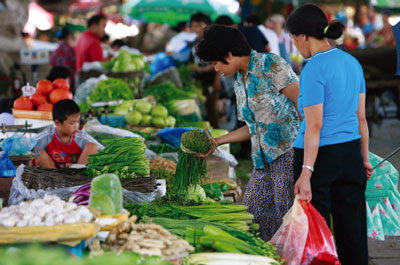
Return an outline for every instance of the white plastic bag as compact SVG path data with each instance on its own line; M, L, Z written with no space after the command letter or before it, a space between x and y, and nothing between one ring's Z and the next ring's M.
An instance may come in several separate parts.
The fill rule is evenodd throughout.
M142 141L145 141L143 137L130 131L122 129L114 128L106 125L102 125L99 121L94 119L87 122L83 128L83 131L89 134L94 133L102 133L106 134L113 135L116 137L138 137L142 139Z
M308 218L300 204L299 196L297 195L293 204L291 208L283 218L283 222L281 226L275 234L271 240L271 244L275 246L279 255L280 255L282 259L286 260L286 265L300 265L302 258L305 246L307 240L308 230Z

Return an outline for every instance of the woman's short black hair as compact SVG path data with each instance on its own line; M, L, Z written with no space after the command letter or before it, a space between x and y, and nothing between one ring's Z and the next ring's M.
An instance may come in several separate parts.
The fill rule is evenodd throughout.
M320 40L324 38L335 39L339 38L343 33L345 27L343 23L337 20L333 20L330 24L328 21L326 16L322 10L318 6L311 4L306 4L301 6L292 12L287 21L286 26L287 31L291 34L295 35L299 35L304 34L304 35L313 37Z
M204 28L204 37L199 43L196 48L196 55L201 59L205 61L220 61L226 64L227 63L226 58L229 54L229 52L234 56L249 56L251 53L251 48L245 38L239 30L235 28L227 26L219 25L212 25Z
M190 23L195 22L203 22L207 25L211 25L211 23L212 23L210 18L207 14L200 12L193 14L190 19Z
M72 100L68 99L64 99L57 102L54 106L52 112L53 117L53 121L54 121L58 120L61 124L62 123L69 118L67 116L80 113L80 109L78 105Z
M121 47L126 45L124 41L120 39L116 39L118 40L114 40L111 44L110 46L113 48L113 47L117 46L118 48L122 48Z
M57 31L56 34L57 39L62 40L66 40L67 37L72 34L70 30L68 29L70 28L64 27L63 28Z
M234 22L229 16L225 15L220 15L215 21L214 23L216 24L228 26L233 26L235 23Z

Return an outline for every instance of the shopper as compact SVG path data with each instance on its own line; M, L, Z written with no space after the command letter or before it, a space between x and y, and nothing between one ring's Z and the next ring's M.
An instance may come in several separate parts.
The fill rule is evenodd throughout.
M193 70L195 78L201 82L203 94L206 99L205 105L206 113L206 118L210 123L213 128L219 128L218 120L217 101L220 88L220 80L219 76L215 73L213 65L198 58L195 53L195 47L199 41L203 38L203 30L209 25L211 25L211 21L210 17L206 14L200 12L192 15L190 21L192 31L196 33L197 37L193 45L193 63L197 66L194 66Z
M299 85L297 77L288 64L280 57L271 53L258 53L252 50L242 34L236 28L219 25L214 25L207 28L204 33L204 38L197 47L197 55L202 59L213 63L216 71L228 76L236 75L235 90L238 104L237 108L239 119L247 123L246 125L215 140L218 145L229 143L245 141L251 139L252 147L252 158L255 169L247 187L243 203L249 206L248 211L254 215L254 222L260 225L260 237L268 241L280 226L283 217L291 206L294 198L293 184L293 152L292 147L300 125L300 121L296 108L297 97L299 92ZM200 157L205 157L215 150L210 150L208 154Z
M76 70L76 65L75 52L73 46L73 36L70 30L66 26L56 33L57 38L59 39L60 43L56 50L51 54L50 58L50 62L53 67L65 67L71 72L69 77L71 81L74 81L74 78Z
M323 11L317 6L309 4L300 7L291 14L287 22L287 28L297 48L304 58L310 58L301 74L300 81L300 92L298 103L300 113L305 117L294 145L295 149L295 194L299 194L302 200L310 201L330 225L330 215L332 215L334 231L339 258L342 265L358 264L359 265L368 264L368 260L365 189L367 180L373 173L369 160L368 141L368 130L365 114L365 82L362 68L356 59L344 51L331 47L327 39L337 39L343 34L344 26L340 21L333 21L329 23Z
M37 142L34 148L35 153L38 155L37 161L39 166L43 168L64 168L71 164L86 164L88 160L89 155L97 153L98 150L104 147L96 141L96 140L87 134L79 130L80 118L80 110L78 105L72 100L67 99L59 101L55 104L52 112L55 125L55 128L47 129L35 136Z
M83 32L77 41L75 49L76 59L76 68L78 72L81 70L82 66L85 62L101 61L104 59L103 54L103 50L101 46L101 38L105 35L106 17L103 15L95 15L88 20L88 30Z

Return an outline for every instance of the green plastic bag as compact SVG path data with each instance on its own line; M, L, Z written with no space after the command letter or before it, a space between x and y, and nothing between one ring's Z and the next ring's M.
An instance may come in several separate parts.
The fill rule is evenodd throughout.
M400 235L400 194L397 189L399 173L398 172L391 163L386 161L376 169L372 177L367 183L366 192L365 192L367 203L367 214L368 236L380 240L384 240L384 235L393 236ZM376 155L371 153L370 154L370 159L372 166L377 164L383 159ZM368 217L369 213L368 214L369 209L373 209L370 217Z
M123 197L122 186L119 179L116 175L112 174L105 174L94 178L91 183L91 190L89 200L89 207L101 211L101 215L112 215L120 213L122 210Z
M373 238L380 240L385 240L384 231L383 232L383 227L379 211L379 206L377 206L381 204L378 203L376 207L373 210L371 214L372 218L372 224L374 225L375 229L375 233L373 236Z

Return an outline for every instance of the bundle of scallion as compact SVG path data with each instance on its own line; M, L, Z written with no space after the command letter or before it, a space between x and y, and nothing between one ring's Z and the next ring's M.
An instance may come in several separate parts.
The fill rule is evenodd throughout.
M181 140L181 144L180 149L178 153L178 161L177 168L174 181L174 189L175 193L182 195L185 193L190 185L194 185L202 183L205 179L206 175L206 164L204 159L196 157L197 154L206 154L212 147L215 148L216 144L215 143L206 131L202 131L197 129L186 132L182 135Z

